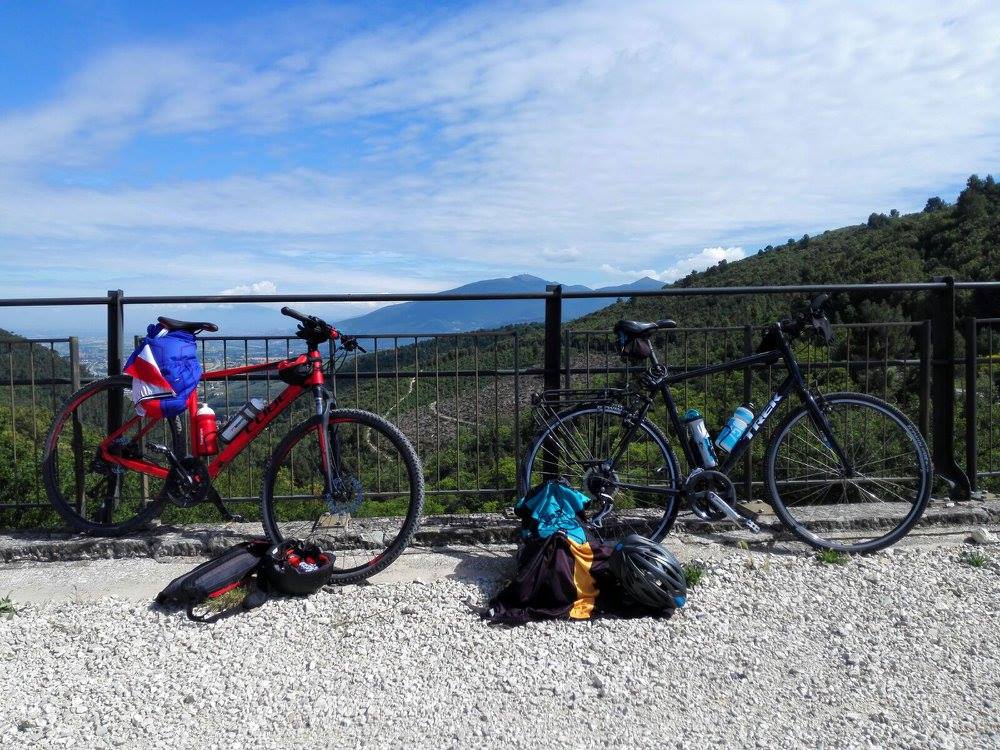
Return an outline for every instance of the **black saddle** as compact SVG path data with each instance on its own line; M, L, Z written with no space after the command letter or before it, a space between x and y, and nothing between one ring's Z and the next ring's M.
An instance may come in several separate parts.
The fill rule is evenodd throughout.
M200 331L214 332L218 331L218 325L208 322L182 321L161 316L156 319L163 327L170 331L177 330L187 331L191 333L196 333Z
M613 328L615 334L622 334L629 338L640 337L649 337L654 331L661 330L672 329L677 327L677 323L673 320L669 319L665 319L653 322L643 322L627 320L620 320Z

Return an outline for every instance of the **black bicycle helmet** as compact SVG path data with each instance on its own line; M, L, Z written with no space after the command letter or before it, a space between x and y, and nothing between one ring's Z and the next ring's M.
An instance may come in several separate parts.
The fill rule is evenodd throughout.
M686 583L683 570L676 557L661 545L637 534L632 534L617 543L609 561L611 570L626 593L639 604L657 610L672 609L683 606L686 600Z
M292 540L288 540L272 546L262 560L260 570L270 590L277 593L295 596L303 596L313 593L327 583L334 571L334 555L330 552L325 552L315 545Z

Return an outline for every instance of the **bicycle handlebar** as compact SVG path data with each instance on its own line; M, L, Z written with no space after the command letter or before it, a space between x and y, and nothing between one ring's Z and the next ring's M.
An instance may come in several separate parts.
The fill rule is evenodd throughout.
M310 316L307 316L288 306L283 306L280 311L284 315L296 319L303 323L310 322Z
M325 321L315 316L306 315L285 305L280 311L284 315L300 321L297 332L297 336L315 345L329 339L338 339L340 335L336 328Z
M833 340L833 332L829 321L823 309L829 300L830 295L823 293L814 298L809 304L808 313L802 313L793 318L780 320L777 324L781 331L793 338L799 337L806 328L810 328L817 332L825 341L829 345Z

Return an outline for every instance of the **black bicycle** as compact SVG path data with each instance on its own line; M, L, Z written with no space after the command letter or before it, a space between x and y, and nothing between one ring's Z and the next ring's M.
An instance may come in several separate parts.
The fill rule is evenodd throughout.
M706 520L728 519L751 531L759 532L758 515L739 501L731 475L766 422L786 398L794 393L801 402L773 432L765 454L764 484L776 516L794 535L815 548L854 553L872 552L897 542L920 518L930 497L933 471L927 445L915 426L896 407L867 394L840 392L823 395L808 386L793 352L792 342L806 332L829 345L833 339L832 327L823 309L829 297L822 294L811 302L806 313L767 326L756 354L731 361L674 374L659 362L650 340L654 333L677 327L672 319L653 322L619 321L614 330L623 360L646 365L638 379L642 389L549 390L534 398L542 426L527 451L520 476L523 489L557 476L591 497L589 525L599 537L612 537L636 531L659 541L668 533L683 502L687 502L695 515ZM751 421L730 451L713 466L679 416L669 387L682 381L754 366L777 364L782 359L788 374L764 408ZM648 418L656 393L661 394L672 430L678 436L689 470L683 478L669 442L659 427Z

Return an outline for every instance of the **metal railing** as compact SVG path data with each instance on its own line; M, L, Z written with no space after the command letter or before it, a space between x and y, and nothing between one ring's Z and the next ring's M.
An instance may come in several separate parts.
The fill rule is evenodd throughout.
M1000 484L1000 430L996 426L996 417L1000 417L1000 318L969 318L966 323L965 339L966 343L964 396L962 404L964 412L961 416L964 422L965 461L969 478L973 489L985 488L994 489Z
M47 503L37 470L49 420L60 399L90 379L119 373L127 353L123 311L127 305L353 302L538 300L544 323L471 333L397 333L348 331L371 342L369 354L351 357L333 382L340 404L377 411L396 421L415 444L424 462L431 510L445 511L500 507L509 503L516 488L516 465L531 429L529 394L540 389L592 385L595 380L632 377L618 358L608 331L578 330L563 324L563 300L587 298L650 298L782 295L790 301L822 292L847 292L876 299L892 294L924 295L927 318L837 325L841 343L836 351L804 350L803 367L822 386L850 387L897 400L930 440L936 469L958 498L1000 474L1000 438L993 427L1000 373L1000 320L973 306L974 317L959 322L955 311L963 293L1000 290L998 282L959 282L946 278L923 283L806 285L715 288L674 287L643 292L570 292L554 285L541 292L510 294L453 294L129 296L116 289L101 297L0 300L0 307L103 305L107 310L106 356L88 356L90 369L83 367L77 338L0 340L0 385L6 386L0 402L0 462L0 509L44 508ZM656 342L671 368L688 369L706 363L706 358L735 358L753 350L761 320L728 320L712 327L682 327ZM302 344L292 336L202 336L199 345L206 370L294 354ZM774 384L774 366L690 383L678 392L679 403L731 408ZM203 385L203 396L226 413L254 394L266 398L278 391L272 375L263 374ZM227 470L244 479L233 483L221 477L220 490L233 502L254 500L250 488L262 469L251 455ZM741 479L749 493L755 486L757 453L748 456ZM714 422L727 415L708 414Z

